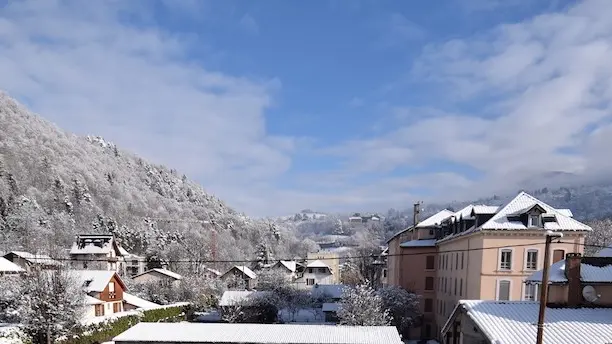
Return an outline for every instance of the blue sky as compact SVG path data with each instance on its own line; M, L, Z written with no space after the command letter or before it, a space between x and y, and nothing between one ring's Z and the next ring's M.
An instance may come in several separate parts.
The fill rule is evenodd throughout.
M182 171L239 210L254 215L284 215L308 208L324 211L383 211L390 207L405 208L415 200L438 201L475 198L489 194L567 182L550 179L550 172L563 172L581 183L610 173L610 163L601 158L610 142L612 52L612 7L607 0L568 1L458 0L427 2L354 0L300 1L106 1L91 3L73 1L11 2L0 0L0 88L59 126L78 134L99 134L144 157Z

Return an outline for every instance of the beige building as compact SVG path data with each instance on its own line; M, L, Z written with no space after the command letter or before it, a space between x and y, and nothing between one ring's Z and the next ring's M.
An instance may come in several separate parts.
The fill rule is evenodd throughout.
M436 306L438 328L445 323L459 300L490 300L511 301L534 300L535 294L533 288L525 288L523 281L530 275L543 267L543 261L546 230L561 231L564 235L563 240L551 243L552 252L549 264L562 260L567 253L583 253L585 235L592 228L573 219L571 211L564 209L556 209L526 193L522 192L502 207L493 206L471 205L457 212L440 226L443 238L437 241L438 255L437 294L438 298Z
M340 284L340 258L337 253L331 252L319 251L321 252L308 253L307 256L308 264L318 260L322 262L329 267L333 276L330 280L331 284Z
M413 290L423 296L424 303L433 297L433 317L428 316L429 305L423 305L425 325L430 325L434 331L420 331L421 338L431 338L438 334L459 300L491 300L514 301L535 299L537 287L527 286L523 283L525 278L542 268L545 242L545 232L549 230L563 232L564 238L551 244L551 263L560 261L569 253L582 253L585 235L592 228L573 219L573 214L568 209L556 209L526 193L522 192L503 206L470 205L456 212L443 211L417 224L416 231L411 228L396 234L389 242L388 274L389 284L401 286L409 290ZM430 291L432 275L434 279L434 292ZM431 269L432 260L435 266Z

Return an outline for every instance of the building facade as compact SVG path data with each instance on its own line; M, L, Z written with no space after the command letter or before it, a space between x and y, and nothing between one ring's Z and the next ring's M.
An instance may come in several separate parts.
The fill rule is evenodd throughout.
M470 205L456 212L442 211L419 223L414 227L400 233L389 241L389 283L413 290L423 296L422 308L424 322L420 334L421 338L433 338L438 334L459 300L498 300L502 301L533 300L537 297L534 287L524 285L522 280L543 267L545 236L547 229L564 233L563 240L552 243L550 264L561 260L569 253L582 253L585 235L592 229L573 219L571 211L564 209L556 209L526 193L522 192L503 206Z
M307 253L307 260L309 263L318 260L323 262L327 266L328 266L333 276L329 284L339 284L341 280L340 279L340 258L337 253L331 252L319 251L321 252Z

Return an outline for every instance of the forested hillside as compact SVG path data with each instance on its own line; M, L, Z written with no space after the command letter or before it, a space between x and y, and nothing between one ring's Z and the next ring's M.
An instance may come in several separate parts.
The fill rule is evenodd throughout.
M264 246L276 256L304 255L313 243L298 241L290 230L264 220L254 220L234 210L177 171L147 162L99 137L82 137L67 133L29 111L5 94L0 92L0 251L21 249L33 252L48 252L56 256L64 254L77 233L115 233L125 248L135 253L173 260L203 260L254 259ZM178 270L185 267L174 266Z

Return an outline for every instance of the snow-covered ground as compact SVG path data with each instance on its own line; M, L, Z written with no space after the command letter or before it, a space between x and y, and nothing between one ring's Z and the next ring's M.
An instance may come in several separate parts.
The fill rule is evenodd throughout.
M14 337L15 333L18 329L18 327L14 324L10 324L0 323L0 344L21 344L21 341L15 338Z

